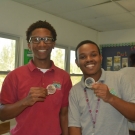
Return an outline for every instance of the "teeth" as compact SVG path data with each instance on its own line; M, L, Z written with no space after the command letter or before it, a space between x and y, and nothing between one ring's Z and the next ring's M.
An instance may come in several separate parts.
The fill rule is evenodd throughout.
M45 50L39 50L37 51L43 52L47 51Z
M94 64L90 65L85 66L91 69L94 67Z

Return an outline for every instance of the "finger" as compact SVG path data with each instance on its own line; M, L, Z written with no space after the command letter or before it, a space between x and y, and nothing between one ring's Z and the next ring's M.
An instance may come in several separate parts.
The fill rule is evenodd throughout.
M38 101L44 101L46 99L44 98L40 97L39 96Z
M100 84L96 83L95 83L93 84L92 85L92 89L99 89L100 88Z
M45 94L46 92L45 88L40 88L42 87L31 90L31 92L38 94L43 93Z
M33 99L35 101L33 102L43 101L46 99L42 97L37 97Z
M39 92L38 97L46 98L47 95L49 95L45 92L44 93L40 93Z
M40 87L32 87L29 89L34 89L37 90L42 88Z
M45 88L41 88L40 92L46 95L47 97L48 93L48 90Z

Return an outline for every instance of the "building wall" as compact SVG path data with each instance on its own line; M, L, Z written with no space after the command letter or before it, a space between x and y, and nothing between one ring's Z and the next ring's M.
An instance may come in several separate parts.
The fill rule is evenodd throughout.
M94 30L88 28L63 19L44 12L40 11L24 5L14 2L10 0L1 0L0 3L0 32L12 34L20 37L21 50L20 59L20 65L22 64L23 58L23 49L26 48L27 48L26 36L25 35L27 28L33 23L39 20L45 20L49 22L53 25L56 30L58 37L57 35L57 39L56 43L60 45L75 47L79 42L86 39L90 39L96 42L97 42L97 36L98 32Z
M57 17L47 13L37 10L21 4L8 0L1 0L0 3L0 32L14 35L20 37L21 52L19 57L21 66L23 63L23 52L24 48L27 48L27 45L25 33L29 25L38 20L45 20L49 22L53 25L57 32L58 37L57 38L56 44L65 46L69 46L74 47L81 41L87 39L89 39L99 44L117 43L134 42L135 40L135 29L122 30L107 32L98 32L94 30L90 29L74 23ZM14 120L15 119L11 120L11 127L15 126L15 122Z
M101 44L111 44L120 43L124 43L135 42L135 29L124 29L126 30L121 30L106 32L99 32L98 35L98 43Z
M58 37L57 35L57 39L56 44L66 46L76 47L77 44L81 41L86 39L90 39L96 42L97 42L97 36L98 32L88 28L82 26L63 19L57 17L47 13L37 10L21 4L14 2L10 0L1 0L0 3L0 32L3 33L14 35L20 37L20 42L21 48L20 46L21 52L19 57L20 61L19 65L22 65L23 63L23 52L24 48L27 48L26 36L25 34L28 27L33 23L39 20L45 20L49 22L53 25L56 30ZM11 122L11 128L14 127L15 123L15 120L13 119L9 121ZM1 124L1 120L0 122Z

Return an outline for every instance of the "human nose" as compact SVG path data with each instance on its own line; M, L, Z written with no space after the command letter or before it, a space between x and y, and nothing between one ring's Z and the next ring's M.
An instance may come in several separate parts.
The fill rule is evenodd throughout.
M44 40L40 40L39 44L37 45L40 46L46 46L46 42L45 44Z
M91 56L87 56L86 61L88 61L88 62L93 60Z

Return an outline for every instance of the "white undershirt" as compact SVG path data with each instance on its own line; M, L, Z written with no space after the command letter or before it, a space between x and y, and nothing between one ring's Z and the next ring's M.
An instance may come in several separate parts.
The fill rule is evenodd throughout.
M40 71L44 73L48 70L50 69L42 69L37 67Z

